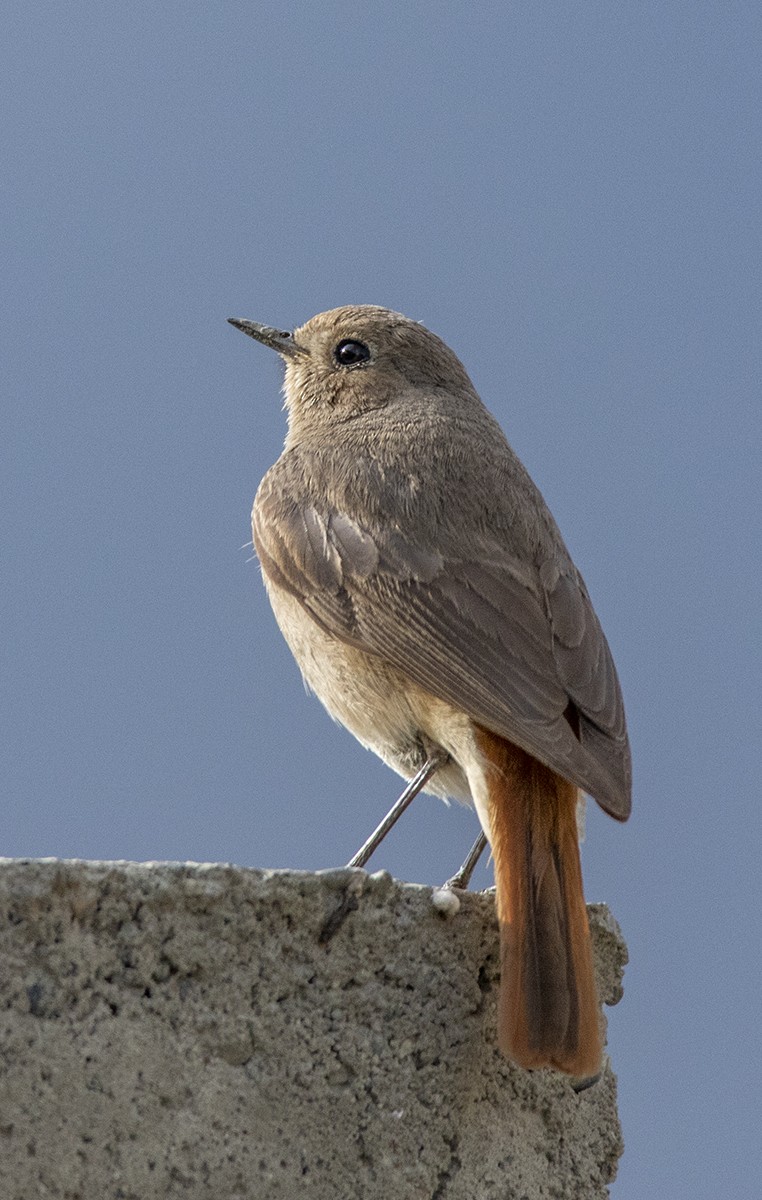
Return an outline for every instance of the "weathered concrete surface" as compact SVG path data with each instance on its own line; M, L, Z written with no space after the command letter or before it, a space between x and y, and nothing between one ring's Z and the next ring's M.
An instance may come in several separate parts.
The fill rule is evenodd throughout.
M606 1197L621 1149L613 1073L580 1095L553 1072L526 1073L509 1066L494 1049L497 940L491 895L466 895L456 915L446 918L432 906L430 889L346 869L316 874L244 870L225 866L0 860L2 919L0 1006L0 1197L4 1200L151 1200L155 1197L278 1200L487 1200ZM603 906L591 908L601 995L611 1004L619 1000L625 951L615 923Z

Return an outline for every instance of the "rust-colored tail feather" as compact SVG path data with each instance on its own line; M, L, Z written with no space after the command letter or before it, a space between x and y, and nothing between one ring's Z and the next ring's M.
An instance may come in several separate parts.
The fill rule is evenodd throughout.
M486 760L498 915L501 933L501 984L498 1043L507 1056L524 1068L553 1067L575 1076L591 1076L600 1070L602 1049L589 928L583 892L576 817L578 789L507 740L479 729L476 736Z

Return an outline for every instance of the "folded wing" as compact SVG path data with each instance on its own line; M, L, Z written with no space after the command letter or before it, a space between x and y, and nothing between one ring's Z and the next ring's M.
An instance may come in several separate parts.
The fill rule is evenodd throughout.
M269 489L264 481L253 514L254 541L264 569L273 582L291 592L322 627L349 644L383 657L434 695L460 709L485 728L512 741L594 797L613 816L624 821L629 816L631 787L630 758L621 693L611 654L581 578L569 560L526 564L485 536L474 539L466 556L448 557L432 547L415 545L394 528L363 526L344 513L300 505Z

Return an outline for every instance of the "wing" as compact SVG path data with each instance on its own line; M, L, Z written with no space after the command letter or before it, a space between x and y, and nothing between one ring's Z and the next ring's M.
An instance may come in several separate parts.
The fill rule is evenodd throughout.
M512 556L500 543L482 535L470 542L468 556L457 557L415 544L394 528L366 520L362 525L344 512L297 504L267 484L267 476L256 499L253 517L254 540L263 569L272 582L292 593L323 628L351 645L384 658L429 692L468 714L476 722L514 742L593 796L613 816L625 820L630 810L630 760L621 694L612 657L582 581L568 558L550 558L538 567Z

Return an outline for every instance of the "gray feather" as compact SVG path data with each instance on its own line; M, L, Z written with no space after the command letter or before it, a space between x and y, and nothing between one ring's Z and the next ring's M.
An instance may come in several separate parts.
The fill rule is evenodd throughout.
M534 565L529 557L513 555L483 529L450 537L446 528L435 528L442 549L407 539L393 518L383 523L366 511L363 519L325 504L320 511L301 500L299 457L290 452L268 473L257 497L254 516L254 541L264 569L276 583L287 588L323 628L347 643L384 658L424 688L494 732L513 741L595 797L611 814L623 819L629 812L630 767L621 696L611 655L581 579L560 542L559 554ZM445 553L452 541L473 553L473 558ZM579 713L577 731L567 718L570 702Z

